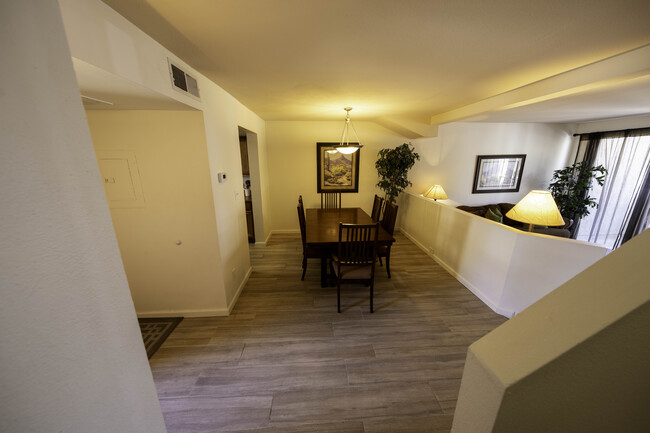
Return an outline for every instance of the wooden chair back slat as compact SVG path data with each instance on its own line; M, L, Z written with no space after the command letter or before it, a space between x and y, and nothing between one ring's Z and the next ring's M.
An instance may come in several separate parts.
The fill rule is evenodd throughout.
M341 208L341 193L321 193L321 208Z
M297 207L301 234L301 235L303 246L306 242L306 221L304 207L302 199L302 196L299 196L299 202Z
M376 247L378 236L378 224L364 225L349 224L339 223L339 230L338 258L342 264L353 264L358 265L375 263L376 255Z
M359 224L349 224L339 223L338 256L332 258L332 271L337 280L337 311L341 313L341 283L348 282L363 283L369 285L370 295L370 312L373 313L374 280L375 264L378 248L379 223L363 225Z
M382 207L384 199L380 197L377 195L375 195L374 198L372 210L371 217L374 221L380 221Z
M398 206L393 203L386 202L384 207L384 211L383 218L381 222L381 226L389 233L392 235L394 233L394 229L396 221Z

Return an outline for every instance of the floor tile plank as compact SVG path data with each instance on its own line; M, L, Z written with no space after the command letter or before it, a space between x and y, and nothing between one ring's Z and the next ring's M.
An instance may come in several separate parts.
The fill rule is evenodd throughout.
M414 433L423 432L446 433L450 431L468 346L507 320L495 313L405 237L397 232L391 259L392 278L388 280L384 267L377 267L374 314L370 314L368 287L345 285L342 294L343 313L336 313L336 288L320 286L320 262L310 258L305 280L300 281L302 253L300 236L296 234L274 234L266 245L250 247L252 273L231 315L227 317L185 318L149 362L169 433L317 433Z

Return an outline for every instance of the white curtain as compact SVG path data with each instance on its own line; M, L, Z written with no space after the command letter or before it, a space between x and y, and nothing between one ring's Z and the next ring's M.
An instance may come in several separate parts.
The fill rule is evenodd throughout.
M599 143L592 166L603 165L608 171L603 187L594 184L589 193L598 203L598 207L591 210L590 214L581 220L575 238L603 245L613 250L626 240L624 235L630 223L637 226L635 234L647 228L650 221L650 205L647 199L647 183L650 166L650 129L627 132L604 134Z

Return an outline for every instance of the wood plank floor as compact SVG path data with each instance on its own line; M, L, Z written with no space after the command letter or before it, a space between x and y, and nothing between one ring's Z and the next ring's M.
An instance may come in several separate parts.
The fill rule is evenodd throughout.
M305 281L301 281L301 245L299 234L273 235L266 247L251 247L252 273L231 317L184 319L150 361L168 433L246 432L250 433L293 432L372 433L397 432L450 432L451 425L468 345L507 320L492 311L399 232L392 253L392 278L388 279L384 268L377 267L374 314L369 313L368 287L349 285L343 287L341 315L336 313L336 288L320 288L318 260L310 260Z

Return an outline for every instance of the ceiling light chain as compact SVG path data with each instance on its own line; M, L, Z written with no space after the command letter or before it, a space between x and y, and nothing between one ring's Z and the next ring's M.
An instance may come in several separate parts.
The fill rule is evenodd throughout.
M350 154L355 152L362 147L355 128L351 121L350 116L350 112L352 109L352 107L345 107L346 115L344 128L342 134L340 146L336 148L338 152L345 154ZM350 144L349 137L349 128L351 127L356 139L356 143Z

